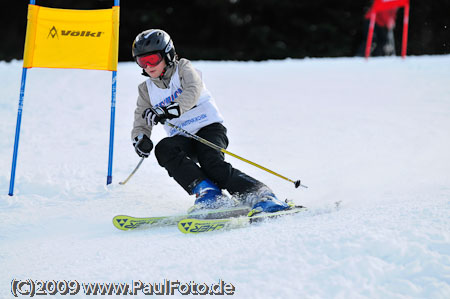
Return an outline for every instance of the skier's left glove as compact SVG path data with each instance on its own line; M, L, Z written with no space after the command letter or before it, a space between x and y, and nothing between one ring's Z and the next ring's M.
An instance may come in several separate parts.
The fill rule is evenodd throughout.
M143 112L142 116L146 121L149 126L152 126L157 124L158 122L162 124L168 119L178 118L181 114L179 105L176 101L166 106L160 107L153 107L152 109L148 108Z

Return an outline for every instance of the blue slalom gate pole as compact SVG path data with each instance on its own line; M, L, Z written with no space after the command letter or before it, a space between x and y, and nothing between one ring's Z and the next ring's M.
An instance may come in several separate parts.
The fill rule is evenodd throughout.
M110 128L109 154L108 165L107 181L107 185L112 183L112 175L113 153L114 137L115 117L116 95L116 89L117 71L113 71L112 74L112 85L111 106Z
M18 110L16 126L14 146L12 163L11 172L9 192L8 195L13 196L14 190L15 176L17 161L18 150L20 134L21 123L23 107L25 89L27 72L27 68L23 68L22 75L20 93L19 103Z
M113 71L112 76L112 88L111 103L110 132L109 151L108 166L107 181L107 185L111 184L112 182L112 175L113 153L114 137L115 117L116 95L116 89L117 71ZM120 0L114 0L114 6L119 6L120 4Z
M21 123L23 107L25 89L27 72L27 68L24 67L22 73L22 74L19 103L18 110L16 126L15 137L12 162L10 182L9 192L8 195L13 197L14 190L15 176L17 161L18 150L20 134ZM30 4L34 5L36 0L30 0Z
M116 95L116 89L117 71L113 71L112 76L112 86L111 105L110 128L109 154L108 162L107 185L111 184L112 182L112 175L113 153L114 137L115 117ZM120 5L120 1L118 0L114 0L114 6L118 6Z

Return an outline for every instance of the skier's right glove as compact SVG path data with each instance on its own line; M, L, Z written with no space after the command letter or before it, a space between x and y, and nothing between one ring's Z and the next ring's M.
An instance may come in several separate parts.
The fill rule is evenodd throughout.
M141 157L147 158L150 154L150 153L153 148L153 143L146 135L142 134L141 134L134 138L133 145L137 154Z

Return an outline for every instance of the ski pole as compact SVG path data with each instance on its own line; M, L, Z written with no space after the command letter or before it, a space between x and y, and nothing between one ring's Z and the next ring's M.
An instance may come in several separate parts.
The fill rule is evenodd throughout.
M138 169L144 160L144 158L143 156L135 168L131 173L123 182L119 182L120 185L123 185L127 183L128 181L134 174Z
M307 186L303 185L302 185L300 180L295 181L288 178L269 169L251 161L237 155L228 151L213 143L194 134L192 134L185 130L169 122L164 122L169 126L202 143L225 154L227 154L247 163L252 165L263 170L281 178L288 181L292 183L294 183L296 189L300 186L304 188L308 188Z

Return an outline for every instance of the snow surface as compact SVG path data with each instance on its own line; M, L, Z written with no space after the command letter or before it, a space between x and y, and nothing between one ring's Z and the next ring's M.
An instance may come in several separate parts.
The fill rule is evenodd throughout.
M153 154L124 187L117 183L127 177L139 161L131 145L130 133L137 94L137 84L144 79L134 63L119 63L113 178L113 184L106 188L109 134L111 73L99 71L44 69L32 69L28 72L14 197L8 196L9 181L22 67L22 61L0 62L0 169L0 297L9 299L12 279L55 280L76 280L80 282L142 282L161 283L165 280L213 284L222 280L235 286L234 298L450 298L450 55L400 58L373 58L368 61L358 58L288 60L259 62L194 62L225 117L231 143L228 150L265 166L294 180L301 179L308 189L295 189L293 184L231 157L226 157L235 167L265 182L283 199L289 198L310 208L309 212L237 230L185 236L175 228L160 228L146 231L122 232L113 227L111 220L117 214L145 216L183 213L194 202L157 164ZM164 129L158 128L152 138L156 141L164 136Z

